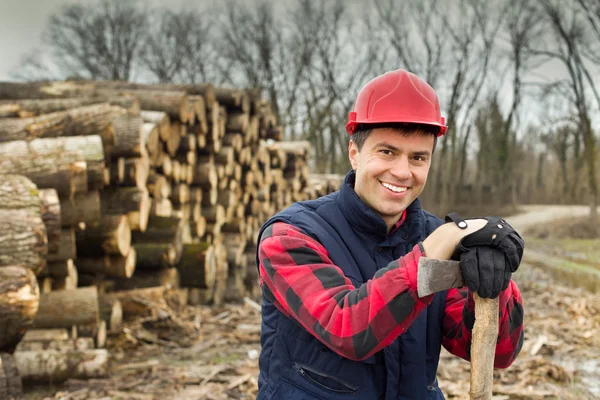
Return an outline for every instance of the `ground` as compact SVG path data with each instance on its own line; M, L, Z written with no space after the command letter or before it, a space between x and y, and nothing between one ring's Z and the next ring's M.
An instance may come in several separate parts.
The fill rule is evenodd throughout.
M577 219L587 213L586 207L554 207L540 206L524 208L524 214L506 218L518 231L526 233L526 251L523 263L514 278L523 293L526 328L524 346L517 360L507 369L494 371L494 399L600 399L600 291L592 292L600 286L600 265L596 262L600 247L600 239L567 239L557 225L583 226L585 221ZM109 378L85 381L72 380L60 385L26 386L25 399L185 399L255 399L257 391L260 316L256 302L249 298L245 302L217 307L190 307L173 305L176 313L163 315L161 319L131 322L123 329L111 335L108 345L112 355ZM469 377L469 363L443 351L438 375L440 386L448 399L468 399Z

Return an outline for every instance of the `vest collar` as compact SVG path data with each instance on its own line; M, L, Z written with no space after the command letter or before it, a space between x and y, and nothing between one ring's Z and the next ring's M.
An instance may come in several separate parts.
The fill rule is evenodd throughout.
M364 233L378 237L382 239L387 237L388 233L387 225L384 220L361 200L354 189L355 180L356 178L355 173L352 169L346 176L340 190L339 196L337 196L337 202L342 212L353 228ZM416 199L407 209L404 223L391 234L394 236L400 232L409 229L414 228L414 223L420 220L419 216L421 211L420 200Z

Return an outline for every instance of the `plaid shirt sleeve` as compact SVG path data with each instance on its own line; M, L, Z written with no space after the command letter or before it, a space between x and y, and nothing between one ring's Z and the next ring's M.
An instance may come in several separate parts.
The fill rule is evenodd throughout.
M406 330L423 309L432 301L433 295L418 299L416 287L418 261L422 254L418 244L411 252L378 271L372 279L357 288L344 275L341 269L332 262L327 251L320 243L293 226L285 223L276 223L269 226L262 235L258 250L261 287L264 295L285 315L292 318L333 351L351 360L364 360L391 343Z
M519 354L522 346L524 337L523 307L521 294L515 282L511 281L507 289L502 292L499 297L499 327L498 340L496 346L494 368L506 368L510 366ZM470 360L471 334L475 319L474 312L475 308L472 294L466 288L450 289L447 294L445 315L443 322L443 345L449 352L466 360Z

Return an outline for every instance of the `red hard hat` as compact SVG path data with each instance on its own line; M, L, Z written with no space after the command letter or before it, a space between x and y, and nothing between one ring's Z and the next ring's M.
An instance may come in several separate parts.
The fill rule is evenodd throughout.
M353 111L349 113L346 129L351 136L359 124L406 123L410 123L434 126L439 128L438 136L444 135L447 130L444 117L441 116L439 101L435 92L429 84L412 73L401 69L388 72L368 82L358 94Z

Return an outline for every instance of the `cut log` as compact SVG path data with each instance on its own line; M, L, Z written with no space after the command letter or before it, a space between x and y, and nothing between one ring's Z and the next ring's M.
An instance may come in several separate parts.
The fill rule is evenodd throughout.
M169 199L161 199L157 200L153 200L150 212L150 216L169 217L173 216L173 205Z
M18 175L0 175L0 266L7 265L22 265L32 269L37 275L45 265L45 258L48 252L46 229L42 216L42 208L43 204L37 187L28 178ZM52 242L54 248L57 242Z
M166 141L170 135L170 120L168 115L164 112L156 111L142 110L140 114L144 121L152 123L157 124L158 128L159 137L162 141Z
M26 141L14 141L0 144L0 170L6 174L17 174L26 176L39 188L54 188L60 196L69 197L76 193L88 191L87 163L80 151L66 151L58 150L51 152L45 151L39 155Z
M100 316L101 320L105 321L107 325L107 330L114 332L120 328L123 320L123 312L121 302L115 297L109 294L99 296L99 306Z
M9 399L21 398L23 389L22 382L14 356L12 354L4 353L0 353L0 398Z
M105 254L125 256L129 253L131 245L131 232L129 222L126 215L104 215L98 225L88 227L83 231L76 231L77 254L81 257L87 257L100 256Z
M144 122L142 129L142 138L146 148L147 153L152 156L152 155L156 155L159 151L160 142L159 137L159 125L155 123L148 122Z
M189 186L186 184L180 183L173 186L170 199L174 205L186 204L190 202L190 193Z
M140 241L134 243L133 247L135 248L137 260L136 261L136 270L149 269L153 269L157 270L176 265L176 264L181 256L181 247L178 247L175 243L153 242L138 242Z
M114 143L110 148L111 157L142 157L147 155L147 151L144 140L143 120L141 116L127 115L128 114L117 116L112 122L114 138Z
M39 306L40 294L37 281L34 274L30 269L19 266L5 266L0 268L0 322L0 351L7 352L12 352L27 330L31 327Z
M214 289L212 295L212 302L216 305L220 305L224 302L227 289L227 284L229 272L229 266L227 262L227 256L226 249L218 242L214 247L216 264Z
M86 162L87 170L88 190L97 190L102 188L104 184L104 173L105 157L103 145L100 136L96 135L78 136L50 138L32 140L27 142L23 141L12 143L10 149L15 152L20 154L27 153L34 154L41 158L51 155L64 152L80 152Z
M32 342L55 341L64 341L69 339L69 332L65 329L30 329L24 335L21 342Z
M147 188L151 196L155 199L169 199L171 191L171 186L165 176L159 174L154 171L150 171L147 182Z
M101 220L101 199L99 191L91 191L77 194L72 198L60 198L61 218L62 227L68 227L75 226L82 222L86 225L95 225Z
M171 157L175 156L180 145L182 138L185 134L186 130L184 125L177 121L172 121L170 128L171 131L169 136L166 141L166 149L168 153Z
M166 287L160 286L158 287L146 288L115 292L110 294L121 302L123 311L123 315L125 319L129 319L139 317L155 316L158 310L162 307L166 307L166 303L164 297Z
M193 171L192 184L201 187L205 189L209 189L217 186L218 178L216 168L214 162L200 162L199 159L197 163L194 167Z
M100 135L103 145L111 145L114 141L111 123L116 116L126 113L121 107L111 105L107 103L86 106L48 114L32 118L14 119L7 118L0 120L0 142L20 140L28 140L47 137Z
M77 267L79 271L88 274L101 274L110 277L115 277L130 278L134 273L136 265L136 253L135 248L131 247L127 256L110 256L106 255L101 257L93 258L86 258L80 257L77 261Z
M214 249L205 242L189 244L183 246L183 252L182 257L177 267L180 277L180 283L182 287L209 289L214 286L216 269L216 262L214 254Z
M166 268L158 270L146 270L138 269L131 278L114 280L115 284L115 289L120 291L125 290L162 286L173 288L179 287L179 274L177 268Z
M183 122L187 122L188 114L188 97L186 93L181 91L162 91L150 90L128 89L117 89L116 92L111 89L106 90L102 89L96 91L103 95L110 95L115 94L131 96L138 98L141 106L142 110L157 111L161 111L166 113L172 118L177 119Z
M45 226L41 218L39 208L37 211L30 209L14 210L4 209L0 208L0 267L11 265L22 265L32 270L37 275L43 268L46 262L47 252L47 242Z
M225 210L223 206L219 204L212 207L205 207L203 210L203 215L208 223L224 223L226 215Z
M111 98L93 97L80 97L76 98L54 99L42 99L6 100L0 101L0 118L28 118L60 111L96 104L107 103L125 108L129 113L138 114L140 109L139 101L131 97L115 97Z
M87 287L74 290L66 290L47 293L41 295L39 308L34 320L33 326L37 329L52 328L70 328L73 326L95 323L99 320L98 300L98 296L96 287Z
M73 290L77 289L78 285L78 276L76 268L74 271L74 275L63 277L52 277L52 291L65 290Z
M246 91L238 89L222 88L215 88L215 95L216 99L220 105L225 106L229 109L238 110L248 113L250 110L250 99Z
M227 118L226 131L233 133L240 133L245 134L248 128L249 122L249 114L245 112L236 112L228 114ZM240 142L241 147L242 142Z
M74 350L85 350L94 349L96 346L93 338L80 337L78 338L66 338L65 340L25 341L21 341L17 347L17 352L28 351L55 350L63 351Z
M66 260L56 261L52 261L48 262L44 268L38 276L39 277L44 277L48 276L55 277L66 277L73 274L74 269L76 273L76 268L74 263L72 259L68 259Z
M113 214L127 214L130 223L129 227L139 231L144 231L146 228L151 208L151 202L148 191L144 188L134 187L122 187L120 188L111 188L103 191L101 195L103 212Z
M93 339L96 348L104 348L106 344L107 332L107 326L106 321L100 319L97 323L82 325L77 326L77 334L79 338L89 338Z
M61 214L60 201L56 190L52 189L39 189L39 197L41 201L41 217L46 228L46 232L48 243L48 253L55 253L59 250L61 230ZM4 204L1 199L0 204Z
M116 177L116 183L120 186L134 186L145 190L150 170L150 165L148 157L139 157L137 158L119 158L118 163L121 168L117 168L119 173Z
M51 382L55 383L65 381L69 379L82 379L101 378L106 376L108 365L108 352L104 349L93 349L95 350L69 351L49 350L16 352L14 356L22 381Z

